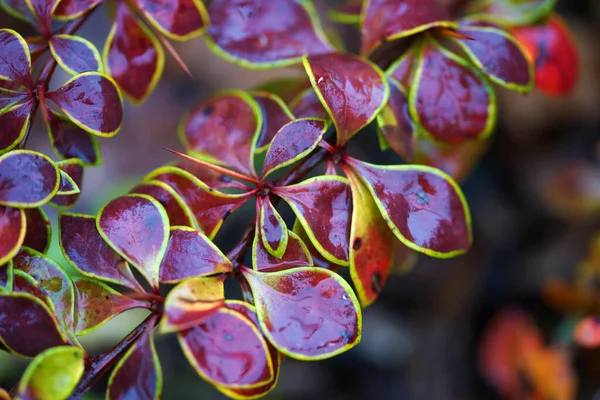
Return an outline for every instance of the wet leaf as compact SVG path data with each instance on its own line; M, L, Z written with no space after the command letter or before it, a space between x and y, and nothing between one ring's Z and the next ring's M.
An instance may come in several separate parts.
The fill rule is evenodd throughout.
M84 361L85 351L81 348L70 346L60 346L46 350L40 354L30 363L18 385L18 398L24 400L66 400L75 388L84 372Z
M62 19L74 19L80 16L85 12L103 2L105 0L61 0L55 12L55 17Z
M112 248L136 268L154 288L158 288L161 261L166 252L169 236L169 221L165 210L160 203L147 195L132 194L119 197L111 201L102 208L98 215L96 222L100 234Z
M12 258L16 254L23 243L26 235L26 218L24 210L15 208L7 207L0 205L0 236L3 240L0 240L0 265L4 264Z
M204 323L222 307L225 305L224 280L222 276L213 277L193 278L184 281L173 288L169 293L166 298L164 306L164 312L160 327L161 332L167 332L184 331Z
M80 73L93 71L94 72L102 72L103 68L100 54L94 45L87 40L79 36L57 34L52 36L48 43L53 56L61 67L67 72L72 75L76 75Z
M72 194L64 194L60 191L51 199L51 204L61 208L61 207L65 208L73 206L79 199L80 195L79 189L83 182L83 177L84 167L83 163L80 159L74 158L75 159L64 160L55 164L60 168L62 178L66 175L71 179L77 188L77 192Z
M379 166L362 162L348 157L348 162L369 190L386 222L394 234L408 247L434 257L447 258L462 254L470 248L472 240L470 215L465 198L457 184L448 176L442 172L431 167L412 165L388 166Z
M383 43L415 34L436 27L450 27L457 26L451 13L445 7L434 0L369 0L365 2L361 24L362 41L361 54L368 55Z
M283 126L295 119L294 117L283 100L276 95L265 91L254 91L250 93L254 99L258 104L262 112L262 128L260 136L257 143L257 153L266 150L274 137Z
M72 177L65 172L59 168L60 178L60 182L59 189L56 195L67 195L76 194L80 193L79 187Z
M34 18L26 2L22 0L0 0L0 9L2 9L9 15L13 17L21 20L28 23L34 23Z
M315 149L323 137L327 129L326 123L322 120L306 119L298 119L281 127L273 139L268 149L262 171L261 176L265 177L277 170L290 165L306 156Z
M335 264L347 265L349 240L351 200L350 190L346 179L341 177L327 176L319 176L291 186L274 188L273 193L283 198L290 206L306 231L313 244L324 257Z
M320 253L314 246L312 242L299 220L296 218L292 231L304 245L312 261L310 264L306 264L291 265L288 267L310 266L314 266L329 269L329 270L336 271L339 266L330 262L324 257Z
M25 0L30 10L39 22L43 30L50 31L51 28L52 16L60 0Z
M369 61L352 55L339 53L328 54L311 56L304 58L304 65L313 87L334 123L336 128L338 145L343 145L357 132L375 119L388 100L389 90L384 74L377 66Z
M228 60L249 68L274 68L299 63L304 54L321 54L333 51L332 47L327 40L311 2L296 0L290 0L275 2L268 0L216 0L211 2L208 8L211 24L208 29L209 46L219 55Z
M395 62L390 65L386 71L387 76L394 79L394 82L405 92L411 86L417 57L416 56L416 50L419 46L413 45L407 50Z
M293 358L305 360L315 360L328 358L348 350L360 341L362 325L362 319L359 304L349 285L338 275L328 270L314 267L302 267L279 272L261 273L242 267L242 272L250 286L255 300L257 313L263 332L272 344L282 353Z
M49 113L49 125L47 126L51 144L59 156L64 159L76 158L81 160L84 165L98 166L102 163L100 151L97 143L95 137L72 122L67 118L51 110Z
M161 282L175 283L188 278L228 272L232 270L233 266L223 253L204 235L200 232L190 228L184 227L172 227L166 252L161 264L160 277Z
M319 98L311 86L300 93L291 101L290 106L293 114L298 118L316 118L325 120L329 120L330 116L327 111L323 106Z
M154 89L163 73L164 65L164 51L157 37L140 21L131 12L125 2L118 2L115 21L109 33L104 49L103 57L107 73L111 75L129 100L136 104L144 102Z
M17 104L12 104L8 106L0 112L0 126L2 126L2 134L0 137L0 154L9 151L18 145L25 137L28 133L31 125L31 115L34 105L34 100L31 99L25 102Z
M88 277L122 285L136 291L143 291L133 276L126 261L106 243L97 230L95 217L81 214L61 213L59 217L59 234L61 250L66 260L76 269L84 275Z
M405 92L397 82L393 79L389 79L390 95L388 102L381 112L377 117L377 122L386 144L392 149L406 162L411 162L414 156L417 139L417 133L410 115L408 99Z
M85 335L95 330L116 316L128 310L135 308L150 308L147 303L127 297L99 281L88 278L76 277L73 280L75 292L75 333L79 336Z
M540 20L550 14L556 3L556 0L521 0L517 1L511 0L499 0L491 1L477 0L468 5L467 10L475 18L503 25L528 25Z
M259 271L276 271L283 270L294 267L307 266L313 265L312 258L305 243L293 232L288 231L288 241L283 255L278 258L272 255L265 247L263 238L259 229L257 229L253 243L252 254L252 262L253 268Z
M259 213L258 229L263 245L268 252L276 258L281 258L284 254L286 250L288 242L288 230L286 225L282 218L273 205L268 197L262 198L258 197L257 200L257 213Z
M106 396L107 399L126 399L130 398L141 399L152 399L156 400L160 398L162 390L162 372L152 335L152 329L148 328L120 360L115 367L109 378Z
M41 253L46 253L50 244L52 236L52 226L45 212L40 208L24 209L26 220L26 233L23 245ZM0 235L3 239L5 235Z
M18 83L30 89L34 87L33 80L31 73L31 60L27 44L23 38L15 31L10 29L0 29L0 54L3 54L0 58L0 78Z
M164 182L156 180L152 180L141 184L133 188L130 193L145 194L159 201L167 213L171 226L184 226L195 227L195 219L191 211L177 192Z
M209 162L230 167L249 176L256 176L254 169L254 152L262 127L262 112L257 102L249 95L240 91L223 92L196 106L181 122L179 134L188 152L194 156Z
M43 154L28 150L15 150L0 156L0 205L27 208L34 208L46 203L57 192L60 183L58 170L51 160Z
M0 320L12 322L8 324L0 324L0 337L2 344L16 354L27 357L32 357L49 348L66 344L66 340L59 328L56 321L47 305L32 295L24 293L0 293ZM23 314L30 317L23 319Z
M201 34L204 27L208 22L208 13L202 1L194 0L135 0L144 15L153 26L162 34L172 39L179 40L187 40L193 37Z

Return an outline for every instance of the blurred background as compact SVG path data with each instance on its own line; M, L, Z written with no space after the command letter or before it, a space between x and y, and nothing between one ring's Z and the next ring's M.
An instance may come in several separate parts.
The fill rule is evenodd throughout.
M331 360L313 363L285 360L277 388L266 398L277 399L491 399L499 398L482 377L478 364L478 343L491 316L504 307L518 307L530 314L548 341L563 341L571 320L548 305L541 294L550 278L569 281L587 252L590 240L600 225L592 216L558 213L547 183L568 166L584 163L600 168L600 0L559 0L557 9L573 31L581 53L582 77L576 90L566 99L551 99L539 93L522 96L499 88L499 123L488 150L474 171L462 184L473 215L475 247L467 255L450 260L439 260L421 256L411 271L391 275L378 302L364 311L363 341L352 350ZM207 49L202 39L195 39L175 46L195 77L192 81L168 56L164 75L153 95L138 109L127 103L122 131L111 140L99 140L104 161L102 167L86 169L81 200L72 211L93 214L109 199L125 193L151 170L174 159L163 147L183 150L175 132L182 113L221 88L248 89L278 76L302 76L302 69L249 71L223 61ZM164 373L164 399L219 399L224 397L201 379L187 363L173 335L158 337L157 345ZM576 375L578 399L592 399L600 386L600 352L571 346L569 352ZM81 340L93 355L108 349L144 318L143 312L131 311L120 316ZM391 150L379 156L376 136L367 132L356 139L353 151L365 160L377 155L379 163L398 162ZM79 33L102 48L111 23L103 9L85 24ZM2 353L0 357L0 386L9 388L17 381L26 363ZM240 234L240 218L227 222L215 241L226 249L232 246ZM35 123L29 147L53 156L41 119ZM26 37L29 28L0 12L0 26L16 29ZM358 37L350 26L338 30L351 47ZM600 192L599 173L581 189ZM87 398L103 398L105 379ZM55 238L49 256L63 260ZM54 77L58 85L68 78L59 69ZM55 209L47 209L52 221L56 217ZM565 183L564 191L575 190Z

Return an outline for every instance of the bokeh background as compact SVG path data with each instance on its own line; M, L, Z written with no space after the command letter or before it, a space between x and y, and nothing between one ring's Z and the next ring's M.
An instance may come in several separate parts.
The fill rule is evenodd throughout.
M550 99L537 92L524 97L499 88L499 123L487 153L463 185L473 216L475 244L470 254L450 260L438 260L420 256L413 270L391 276L378 302L364 311L363 342L352 350L331 360L313 363L285 360L278 386L267 398L276 399L494 399L499 398L483 379L478 367L478 341L487 323L497 310L508 306L519 307L531 314L549 340L560 336L569 320L546 305L540 293L550 278L569 279L580 260L585 256L590 239L600 225L596 219L558 216L548 204L547 183L563 166L579 162L600 163L600 0L559 0L557 8L572 28L582 56L581 80L575 91L565 99ZM162 80L149 100L138 109L127 103L122 131L111 140L100 140L104 163L100 168L86 168L82 196L74 211L93 214L111 198L125 193L149 171L174 159L163 147L183 150L175 132L182 113L199 101L224 88L249 89L266 80L284 76L302 76L303 70L248 71L224 61L209 51L201 38L175 46L195 77L191 80L172 59L168 59ZM219 399L223 396L199 378L185 359L173 335L159 336L157 345L164 372L164 399ZM129 311L81 340L93 354L107 350L145 317L143 312ZM600 351L573 349L573 364L577 369L579 399L592 399L600 386ZM80 33L102 48L111 23L103 9L85 24ZM366 160L375 156L382 163L397 160L391 151L380 156L373 130L359 136L353 150ZM26 365L24 361L0 353L0 387L11 388ZM233 245L240 234L243 215L226 223L216 240L225 250ZM36 121L29 144L33 149L53 154L40 121ZM25 36L33 32L0 11L0 26L16 29ZM357 36L350 27L338 27L341 36L350 48L358 46ZM104 398L105 378L87 398ZM55 238L49 256L63 260ZM58 84L68 77L59 70L54 78ZM600 182L596 182L588 189L600 192ZM51 207L47 210L52 220L57 214Z

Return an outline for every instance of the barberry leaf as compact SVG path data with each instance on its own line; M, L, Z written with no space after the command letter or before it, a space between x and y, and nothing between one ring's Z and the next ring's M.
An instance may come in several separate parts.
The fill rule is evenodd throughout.
M304 245L311 259L311 263L306 265L298 264L294 266L313 266L329 269L335 272L338 267L338 265L332 263L322 256L318 250L314 246L311 241L311 240L299 220L296 217L292 231ZM287 268L294 267L293 264Z
M152 92L163 74L165 56L163 49L158 39L151 30L147 27L135 16L130 11L127 4L123 2L118 2L115 20L109 33L103 52L104 63L107 73L110 74L128 99L136 105L143 103Z
M337 145L343 145L356 133L371 122L386 104L389 96L389 90L384 73L373 63L365 59L353 55L340 53L327 54L310 56L303 59L304 66L309 77L313 88L333 121L337 132Z
M201 0L134 0L149 22L162 34L171 39L180 40L187 40L199 35L202 33L203 29L208 22L208 13L205 6Z
M168 166L174 167L186 171L203 182L208 186L214 189L220 189L224 188L237 189L244 191L248 191L250 190L248 186L242 182L233 179L227 175L213 170L187 159L181 159L170 163L166 165Z
M351 170L347 174L352 191L352 200L353 206L350 236L350 243L349 264L351 277L360 303L363 308L373 303L381 292L389 274L391 266L394 262L394 243L396 239L380 213L373 198L364 184Z
M0 205L0 236L3 240L0 240L0 267L14 257L23 243L26 235L26 218L24 210Z
M406 162L411 162L413 158L417 141L417 133L410 115L408 98L401 86L393 77L388 80L390 89L390 96L388 102L381 112L377 117L377 121L380 131L384 138L386 146L392 149Z
M347 161L371 193L380 211L392 232L407 246L417 251L434 257L447 258L462 254L470 248L472 239L470 213L464 195L456 183L444 173L431 167L413 165L383 166L370 164L348 157Z
M305 243L292 231L288 231L288 240L286 248L282 256L278 258L271 254L265 246L260 229L256 229L252 250L252 262L253 268L259 271L276 271L283 270L294 267L305 266L309 266L313 265L312 258Z
M283 198L290 206L306 231L313 244L324 257L333 263L346 266L348 262L348 256L351 204L351 194L346 178L334 176L319 176L291 186L274 188L273 193Z
M564 96L574 89L578 81L580 73L580 56L576 44L568 27L558 15L552 14L547 21L534 25L515 28L512 32L528 54L529 60L535 67L535 83L537 88L547 95L556 96Z
M48 114L49 122L47 128L51 143L58 156L64 159L76 158L81 160L84 166L99 166L102 162L101 154L95 137L72 122L67 118L51 109Z
M0 205L24 208L34 208L44 204L52 198L59 189L60 181L59 170L49 158L43 154L28 150L15 150L0 156Z
M52 236L52 226L45 212L40 208L33 208L29 209L24 209L26 220L26 233L23 245L41 253L46 253L50 244Z
M360 341L362 325L362 317L358 302L351 288L340 276L329 270L313 267L301 267L278 272L262 273L242 267L241 271L251 288L262 330L272 345L284 354L290 357L303 360L317 360L331 357L350 349Z
M62 68L71 75L75 75L85 72L102 72L103 70L101 57L99 52L93 44L87 40L79 36L61 34L57 34L52 36L49 42L49 47L52 54L55 59Z
M59 346L44 351L40 354L29 364L20 381L18 387L18 399L27 400L63 400L68 398L75 388L83 374L85 369L84 360L85 352L82 348L71 346Z
M454 42L459 44L472 61L489 79L498 84L509 89L526 93L532 90L534 85L534 67L528 60L522 48L515 38L505 31L492 27L466 26L461 28L456 32L470 39L453 38Z
M96 222L99 233L112 248L135 267L154 288L158 288L161 262L166 251L169 237L169 222L167 213L158 201L146 195L138 194L131 194L116 198L104 206L98 214Z
M75 293L75 321L74 325L75 333L79 336L85 335L97 329L116 316L128 310L135 308L143 308L150 309L149 305L142 301L130 298L116 291L100 281L83 277L74 277L73 281Z
M386 75L391 78L405 91L411 86L417 57L416 56L418 46L414 45L403 53L401 57L391 64L386 71Z
M447 50L434 41L427 39L422 45L414 77L413 86L410 90L409 99L409 107L412 118L422 132L437 141L455 144L469 138L484 138L492 132L496 119L496 105L495 92L483 75L465 60Z
M0 8L4 10L8 14L13 17L21 20L28 23L33 23L33 17L30 10L25 1L21 0L0 0Z
M13 265L11 260L8 261L0 266L0 292L5 291L9 292L13 290ZM0 344L0 350L2 350L1 342Z
M467 5L466 9L470 17L479 19L502 25L528 25L543 19L551 13L555 5L557 0L521 0L517 1L511 0L496 0L492 1L484 0L476 0Z
M334 22L341 24L359 24L361 21L361 13L363 5L363 0L348 0L340 4L336 5L331 8L328 13L330 19Z
M129 193L145 194L160 202L165 209L169 218L170 226L176 226L174 225L193 227L195 226L195 220L191 211L179 194L171 187L162 181L155 180L151 180L147 182L140 184L132 189Z
M62 208L72 207L79 199L80 195L79 189L83 182L83 178L84 166L82 161L77 158L65 160L56 163L61 172L61 177L67 176L74 182L77 189L76 193L66 194L60 191L53 197L50 204Z
M264 91L252 91L250 93L259 106L262 112L262 128L260 136L257 142L257 147L256 152L261 152L267 149L272 140L281 127L295 119L295 118L281 98L274 94Z
M179 135L187 150L191 155L209 162L230 167L249 176L256 176L254 168L254 151L262 129L262 111L257 102L249 95L241 91L226 91L216 95L196 106L189 114L185 115L180 125Z
M290 77L270 80L259 85L252 90L272 93L280 98L287 104L301 92L311 86L309 80L305 76L299 77Z
M198 231L191 228L180 226L171 228L169 241L165 255L162 261L160 272L160 281L167 283L174 283L188 278L205 276L215 274L228 272L233 269L233 265L227 258L205 235Z
M32 357L49 348L66 344L66 339L50 309L43 301L30 294L24 293L13 293L5 292L0 294L0 320L12 322L0 324L0 343L12 353L26 357ZM22 318L25 314L28 318Z
M225 305L224 280L223 276L211 277L193 278L183 281L172 289L167 296L164 305L164 311L160 326L161 333L167 332L184 331L195 326L205 323L217 310Z
M59 169L60 177L60 182L59 189L55 195L68 195L77 194L81 192L77 184L71 176L61 169Z
M453 16L445 6L433 0L366 0L363 6L361 26L362 39L361 54L367 55L373 52L377 47L386 42L416 34L435 27L453 27L457 25L453 20Z
M136 291L142 292L144 291L134 277L127 262L105 242L98 231L94 216L80 214L66 213L59 214L59 242L63 254L68 263L84 275L88 277L122 285Z
M152 335L153 329L149 327L119 361L115 367L109 378L106 396L107 399L125 399L127 398L159 400L162 390L162 371Z
M60 0L24 0L28 7L44 30L49 32L51 28L52 18L54 12Z
M263 198L257 198L258 227L259 233L262 239L262 243L266 250L272 255L277 258L281 258L284 254L286 250L288 242L288 230L286 225L282 218L273 205L268 197Z
M29 131L31 124L31 115L35 102L32 98L26 102L11 104L0 111L0 126L2 126L2 134L0 137L0 154L9 151L23 141Z
M202 324L178 333L178 338L187 359L201 377L213 384L238 389L249 389L264 386L273 380L274 376L273 362L270 355L268 345L257 326L242 314L229 308L221 307Z
M34 87L33 80L31 73L31 59L27 43L16 31L9 29L0 29L0 79L5 79L19 84L31 89Z
M280 67L300 63L302 56L306 54L323 54L334 50L327 40L311 2L300 0L287 0L274 2L270 0L216 0L211 2L208 8L211 22L207 36L209 47L217 54L229 61L237 63L248 68L267 68Z
M323 137L327 129L327 125L325 121L312 119L297 119L281 127L273 139L268 149L260 176L265 177L277 170L290 165L306 156L316 148Z
M60 0L59 4L55 11L55 18L63 20L71 20L81 16L82 14L103 2L105 0Z
M326 120L330 120L330 116L327 111L323 106L319 98L312 87L309 87L297 95L290 103L290 107L293 114L298 118L314 118Z

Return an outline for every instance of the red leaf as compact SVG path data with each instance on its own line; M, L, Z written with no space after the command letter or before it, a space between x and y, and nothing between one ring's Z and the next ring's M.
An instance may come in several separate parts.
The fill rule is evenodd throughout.
M341 177L321 176L309 179L301 183L290 186L274 188L272 192L281 197L289 204L304 228L317 250L328 260L338 265L347 265L348 257L351 199L351 194L346 179Z
M268 149L260 176L265 177L277 170L285 167L301 159L306 156L316 148L322 139L327 129L326 123L322 120L306 119L298 119L281 127L277 134L273 139Z
M29 209L25 209L26 223L26 233L23 245L41 253L46 253L49 247L52 235L52 226L47 216L41 208L33 208ZM4 235L0 235L0 237L4 237Z
M202 33L203 27L208 23L208 14L203 2L196 0L135 0L138 6L145 16L160 33L172 39L181 40L187 40Z
M330 116L327 111L323 106L319 98L311 86L300 93L291 101L290 106L293 114L298 118L317 118L325 120L329 120Z
M182 170L174 167L164 167L156 170L147 177L146 180L158 180L164 182L173 188L182 198L194 215L198 224L202 231L210 238L214 237L218 231L225 217L242 205L247 199L248 195L233 195L225 194L211 188L188 172Z
M139 285L133 276L126 261L109 246L100 235L96 226L95 217L79 214L61 213L59 217L59 236L61 249L66 260L76 269L86 276L122 285L136 291L144 291Z
M33 13L41 25L42 31L47 32L51 31L52 16L60 0L25 0L32 13Z
M102 72L102 61L99 53L95 46L89 41L78 36L58 34L52 36L49 42L49 47L53 56L62 68L70 74L75 75L85 72Z
M76 162L72 164L68 164L63 161L62 164L57 163L56 165L59 167L60 177L60 182L59 189L56 195L69 195L81 193L78 185L74 178L65 171L65 169L72 165L74 165L78 167L80 178L82 175L83 168L81 163ZM81 179L79 179L79 183L81 183ZM73 161L71 160L65 160L68 161ZM80 161L75 159L73 160Z
M178 333L179 341L188 360L198 373L202 377L211 383L232 388L252 388L265 385L272 381L274 377L273 364L266 341L256 326L242 314L227 308L221 308L204 323L188 330Z
M3 240L0 240L0 266L1 266L10 260L16 254L23 243L26 233L26 219L24 210L4 206L0 205L0 236Z
M525 49L531 61L535 66L535 80L537 88L546 94L553 96L564 96L574 89L578 81L580 73L580 57L577 47L567 26L558 15L553 14L546 23L516 28L512 32Z
M416 62L417 58L415 48L418 47L413 45L397 60L387 69L386 73L389 77L394 78L395 82L400 85L401 88L406 91L411 86Z
M82 185L84 168L81 160L75 158L75 159L66 160L56 163L57 166L73 180L76 185L78 190L77 193L69 194L65 194L59 193L52 198L51 203L52 204L57 206L66 208L71 207L79 200L80 194L79 189Z
M182 226L195 227L195 219L191 211L180 196L175 190L165 183L157 180L152 180L145 183L143 183L133 188L129 193L145 194L159 201L167 213L169 220L171 226Z
M315 248L305 230L302 225L298 219L296 219L292 231L304 245L304 246L307 251L307 257L310 256L311 260L310 264L302 265L303 264L291 265L287 268L293 267L304 266L314 266L328 269L334 271L338 268L338 265L332 263L322 256L319 251Z
M277 258L281 258L285 253L288 242L288 230L282 218L270 201L269 197L257 197L257 234L259 234L262 240L262 244L269 253Z
M133 398L136 399L159 399L162 389L162 371L155 347L151 328L148 328L140 337L117 364L109 378L106 396L107 399L118 399L120 400Z
M310 81L305 77L298 78L285 78L273 79L257 86L254 90L261 92L267 92L277 96L286 103L288 103L302 91L310 87Z
M329 10L329 16L331 20L337 23L344 24L359 24L360 22L362 8L363 4L363 0L349 0L344 3L335 6Z
M337 145L343 145L356 133L371 122L385 105L389 95L389 89L383 72L374 64L369 61L352 55L339 53L310 56L304 59L304 65L313 87L337 128Z
M203 182L210 187L214 189L228 188L237 189L244 191L248 191L249 187L239 181L234 180L227 175L214 171L187 159L181 159L168 165L188 172Z
M215 52L226 59L251 68L273 68L298 63L304 54L320 54L334 51L323 32L311 3L300 0L283 0L275 2L270 0L214 0L208 7L211 23L208 29L209 43Z
M130 100L136 104L142 103L151 93L161 77L164 66L164 53L159 41L153 33L130 12L126 3L120 1L117 6L117 13L115 21L111 29L104 48L104 58L107 71L115 80L121 89Z
M434 0L367 0L364 6L361 30L362 36L361 54L368 55L383 43L418 33L434 27L452 27L456 25L449 10Z
M58 328L57 323L48 307L40 300L29 294L21 293L0 293L0 320L12 322L0 324L0 338L2 343L14 353L27 357L32 357L49 348L66 344L66 339ZM24 319L24 315L29 316Z
M241 271L250 285L255 300L258 317L263 331L273 346L289 357L305 360L315 360L328 358L348 350L360 341L362 324L360 308L355 296L348 284L336 274L326 269L311 267L295 268L280 272L262 273L242 267Z
M232 270L233 266L223 253L205 236L201 233L190 228L182 227L172 227L167 249L161 265L160 276L160 282L174 283L188 278L228 272Z
M406 245L415 250L432 256L444 258L451 257L464 253L470 248L472 239L470 215L464 196L456 183L443 172L429 167L413 165L389 166L381 166L365 163L348 157L347 161L364 182L374 198L384 218L395 235Z
M262 151L267 148L281 127L295 119L290 111L283 101L277 95L263 91L254 91L250 93L254 99L258 104L262 112L262 128L260 136L257 143L257 151Z
M188 152L194 156L209 162L230 167L249 176L256 176L254 168L254 151L262 129L261 109L255 100L249 95L240 91L223 92L196 106L182 121L179 135Z
M414 155L417 140L417 136L412 119L410 115L408 99L400 84L399 84L393 78L389 79L390 95L387 105L385 107L377 117L377 122L387 144L406 162L411 162Z
M448 51L435 42L428 40L423 46L415 73L413 86L410 91L409 104L412 118L423 131L435 140L448 143L457 143L468 138L477 137L484 137L491 133L495 123L496 104L494 91L482 75L463 59Z
M257 229L253 243L252 256L252 260L253 268L259 271L270 272L288 269L294 267L309 266L313 265L312 258L306 245L294 232L288 231L288 242L284 254L279 258L272 255L265 247L260 230Z
M74 19L80 16L87 11L96 6L105 0L61 0L55 12L55 17L62 19Z
M34 88L33 79L31 72L31 60L27 44L23 38L16 32L10 29L0 29L0 78L16 82L30 89Z
M51 110L48 114L49 120L48 131L51 143L59 156L65 159L77 158L81 160L84 165L92 165L96 166L102 163L101 155L98 145L94 136L79 127L63 116Z
M135 308L149 308L148 304L144 302L130 298L121 294L103 283L99 281L87 278L75 277L73 281L75 292L75 333L80 336L88 334L101 326L116 316L128 310Z
M0 156L0 204L8 206L31 208L38 207L50 200L58 190L60 182L58 170L49 158L43 154L27 150L15 150Z
M114 250L131 263L146 279L154 288L158 288L161 261L166 251L169 237L169 221L165 210L157 201L147 195L131 194L114 199L104 206L98 214L96 223L100 234Z
M31 124L31 113L35 103L33 99L31 99L23 103L12 105L8 107L0 112L0 126L2 126L2 134L0 137L0 153L10 150L19 144L26 136L29 131Z

